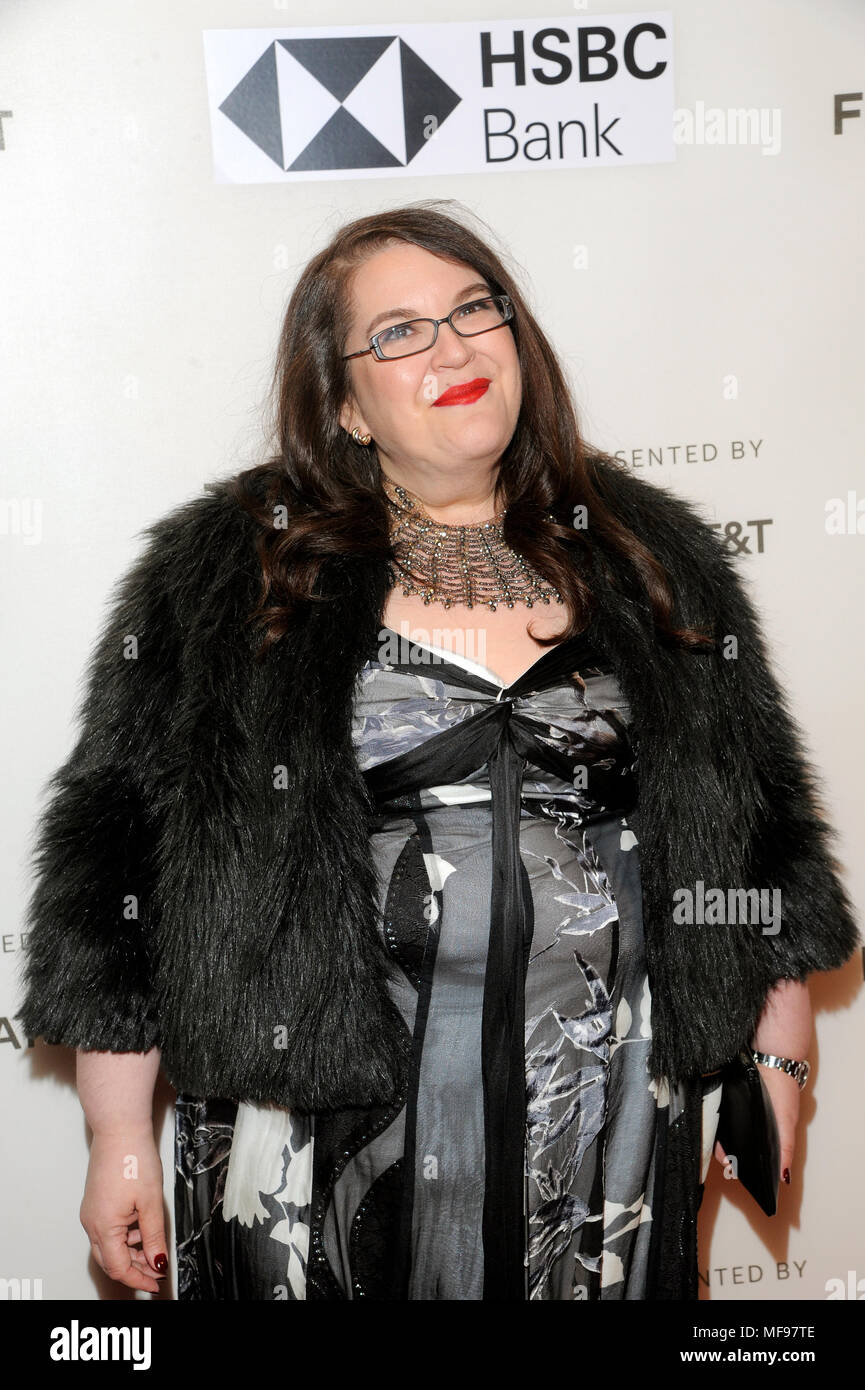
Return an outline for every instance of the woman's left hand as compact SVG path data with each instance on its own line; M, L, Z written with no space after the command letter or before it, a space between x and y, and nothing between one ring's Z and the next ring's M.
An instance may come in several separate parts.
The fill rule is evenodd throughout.
M777 1121L780 1143L780 1167L782 1180L789 1182L795 1150L797 1125L799 1116L801 1092L797 1081L790 1075L774 1067L759 1066L760 1073L770 1097ZM785 1170L788 1176L784 1180Z
M780 1144L780 1180L789 1181L795 1151L797 1126L800 1108L801 1092L795 1078L777 1068L760 1065L759 1070L774 1110L778 1128ZM715 1142L714 1155L722 1165L726 1165L726 1156L720 1143ZM785 1169L789 1178L784 1179Z
M769 991L751 1046L758 1051L799 1060L806 1058L813 1033L813 1023L807 982L782 979ZM795 1149L801 1094L796 1079L778 1068L758 1064L758 1069L771 1101L777 1122L780 1144L780 1179L789 1182ZM713 1150L720 1163L725 1163L725 1155L717 1141Z

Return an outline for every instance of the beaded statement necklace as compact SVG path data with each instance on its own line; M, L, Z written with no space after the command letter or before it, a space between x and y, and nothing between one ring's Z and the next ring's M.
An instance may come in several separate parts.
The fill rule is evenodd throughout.
M382 484L390 514L392 543L400 571L397 575L391 565L391 584L403 577L403 594L422 593L425 605L439 601L446 609L459 602L471 608L484 605L494 611L500 602L512 609L519 602L530 608L537 602L550 603L551 597L561 602L561 595L529 563L503 540L503 521L507 508L499 509L490 520L474 525L449 525L436 520L427 513L420 498L383 474Z

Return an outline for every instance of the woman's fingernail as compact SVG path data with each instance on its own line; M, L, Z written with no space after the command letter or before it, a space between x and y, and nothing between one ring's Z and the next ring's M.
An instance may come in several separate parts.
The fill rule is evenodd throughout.
M782 1174L783 1180L785 1183L789 1185L791 1181L790 1172L789 1168L785 1167Z
M161 1273L166 1273L168 1265L167 1258L163 1252L155 1256L153 1263L155 1268ZM789 1181L789 1177L787 1177L786 1181Z

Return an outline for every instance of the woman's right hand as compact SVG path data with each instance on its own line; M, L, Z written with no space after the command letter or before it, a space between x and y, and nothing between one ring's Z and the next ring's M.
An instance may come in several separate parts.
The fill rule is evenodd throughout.
M85 1191L80 1210L80 1220L90 1240L94 1259L109 1277L131 1288L157 1293L168 1268L163 1208L163 1169L151 1126L141 1131L97 1132L93 1135ZM164 1262L161 1269L155 1262L161 1256Z

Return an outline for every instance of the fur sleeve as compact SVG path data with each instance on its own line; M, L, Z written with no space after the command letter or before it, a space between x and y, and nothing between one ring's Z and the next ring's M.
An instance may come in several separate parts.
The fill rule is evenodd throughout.
M810 971L836 969L862 944L835 851L838 837L825 806L825 783L812 760L807 738L792 714L789 693L780 684L767 648L756 606L728 551L717 541L716 567L709 577L717 587L716 613L719 639L729 654L715 659L714 674L720 685L725 720L719 731L719 758L729 758L736 789L732 809L743 804L747 812L743 827L749 836L747 884L779 891L780 919L776 931L761 936L766 952L766 969L773 984L778 978L804 979ZM730 760L732 748L742 751Z
M781 913L777 931L764 934L751 927L738 940L739 951L753 956L747 970L757 972L765 989L781 978L804 979L811 971L837 968L862 944L834 853L836 834L821 803L822 783L812 763L804 735L791 713L788 696L775 675L753 599L735 561L696 505L662 486L650 484L609 463L601 469L602 489L620 517L664 565L671 579L675 599L674 616L682 624L714 621L720 651L695 658L669 656L672 680L687 662L694 691L694 718L690 732L711 757L722 793L714 813L727 812L714 828L717 841L731 845L744 870L740 881L717 886L779 890ZM696 804L684 809L696 821L704 808ZM714 867L706 862L704 880L710 886ZM686 998L687 979L680 982Z
M114 589L105 623L90 656L83 697L77 712L79 735L72 753L47 783L47 801L39 817L32 856L34 886L27 910L23 979L26 993L19 1015L26 1036L85 1049L144 1052L159 1041L159 1024L151 993L148 943L158 914L155 886L160 833L159 790L160 737L170 717L181 664L180 629L166 575L183 539L176 512L149 527L149 543Z

